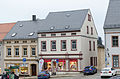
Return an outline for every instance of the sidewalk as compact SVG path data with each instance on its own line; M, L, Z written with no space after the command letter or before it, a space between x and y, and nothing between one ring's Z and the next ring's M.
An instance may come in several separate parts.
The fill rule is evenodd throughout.
M65 77L73 77L77 75L81 75L79 74L62 74L64 75L60 74L62 75L51 75L50 78L54 78ZM29 77L24 77L26 78L23 77L18 78L20 79L37 79L37 76L33 76Z

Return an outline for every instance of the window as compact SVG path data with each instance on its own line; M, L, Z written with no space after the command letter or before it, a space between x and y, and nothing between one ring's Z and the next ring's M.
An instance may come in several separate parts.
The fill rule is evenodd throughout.
M91 41L89 41L89 51L91 51Z
M15 43L19 43L19 41L15 41Z
M46 51L46 41L41 41L41 51Z
M90 57L90 65L93 66L93 57Z
M76 42L78 41L75 40L71 40L71 46L72 44L71 48L72 46L71 50L77 50L77 46Z
M27 54L27 48L23 48L23 55L26 56Z
M11 56L11 48L7 48L8 54L8 56Z
M51 34L51 36L56 36L56 34Z
M92 15L88 14L88 21L91 21L91 16Z
M56 41L51 41L51 49L52 51L56 51Z
M41 34L41 37L45 37L47 35L45 34Z
M1 50L0 52L0 57L1 55Z
M87 25L87 34L89 34L89 27Z
M93 51L95 51L95 41L93 41Z
M19 54L19 48L15 48L15 55L18 56Z
M118 47L118 36L112 36L112 47Z
M27 43L27 41L23 41L23 43Z
M65 33L61 33L61 36L65 36L67 34Z
M33 48L32 49L32 55L35 56L36 55L35 51L36 52L35 50L37 49Z
M61 43L61 50L66 50L66 40L62 40Z
M71 33L71 35L76 35L76 33Z
M11 41L7 41L7 44L11 43Z
M113 57L113 67L119 67L119 59L118 55L114 56Z
M91 35L93 35L93 27L91 27Z
M31 43L35 43L35 40L31 40Z

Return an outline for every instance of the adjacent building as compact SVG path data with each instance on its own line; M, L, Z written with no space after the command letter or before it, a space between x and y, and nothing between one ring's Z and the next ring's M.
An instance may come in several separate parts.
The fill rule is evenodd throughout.
M93 21L92 15L89 9L84 9L82 10L65 11L59 12L50 12L45 20L43 20L43 21L40 28L41 28L38 32L38 45L39 53L38 55L40 59L44 59L44 69L47 69L51 71L57 70L55 71L59 72L78 72L82 71L85 66L94 65L92 66L97 66L97 40L98 36L96 28Z
M120 0L110 0L108 9L104 25L105 42L105 50L106 48L105 53L106 59L105 57L106 62L106 66L108 67L112 67L118 69L120 68L120 63L119 65L120 61L120 50L119 52L120 48L120 39L119 41L120 37L120 8L119 10L120 4Z
M36 16L33 16L33 20L27 21L20 21L16 22L16 23L10 31L6 36L4 39L4 68L5 68L9 69L11 65L12 66L19 66L19 69L17 71L13 69L12 71L17 72L19 72L20 75L24 75L35 76L38 74L38 69L37 52L37 30L39 25L37 24L41 21L37 21L36 18ZM25 61L26 59L26 62L23 62L23 60Z
M13 27L15 23L2 23L4 24L0 24L0 74L2 74L4 70L4 54L3 49L4 45L3 47L4 43L3 45L3 39L12 28Z

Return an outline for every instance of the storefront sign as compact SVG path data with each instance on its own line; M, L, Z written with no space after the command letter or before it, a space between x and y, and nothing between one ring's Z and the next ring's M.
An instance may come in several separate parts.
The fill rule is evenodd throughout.
M41 59L39 61L39 72L41 72L44 61L45 60Z
M26 58L23 58L23 62L26 62Z

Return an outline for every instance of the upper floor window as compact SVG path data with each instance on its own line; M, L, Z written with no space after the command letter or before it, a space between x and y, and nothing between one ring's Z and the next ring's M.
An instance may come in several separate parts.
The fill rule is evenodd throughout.
M71 50L77 50L77 40L71 40Z
M1 50L0 52L0 57L1 55Z
M27 48L23 48L23 55L26 56L27 56Z
M46 51L46 41L41 41L41 51Z
M11 56L11 48L7 48L8 54L8 56Z
M32 55L35 56L36 54L36 49L35 48L31 48L32 50Z
M119 67L119 56L118 55L114 55L113 58L113 67Z
M19 54L19 48L15 48L15 55L18 56Z
M41 34L41 37L45 37L47 35L45 34Z
M35 43L35 40L31 40L31 43Z
M118 36L112 36L112 47L118 47L119 46L118 43Z
M89 27L87 25L87 34L89 34Z
M27 43L27 41L23 41L23 43Z
M15 41L15 43L19 43L19 41Z
M89 51L91 51L91 41L89 41Z
M56 34L51 34L51 36L56 36Z
M61 43L61 50L66 50L66 40L62 40Z
M67 34L65 33L61 33L61 36L65 36Z
M95 51L95 41L93 41L93 51Z
M11 41L7 41L8 44L12 42Z
M71 33L71 35L76 35L76 33Z
M51 41L51 51L56 51L56 41Z
M93 27L91 27L91 35L93 35Z
M88 14L88 21L91 21L91 16L92 15Z

